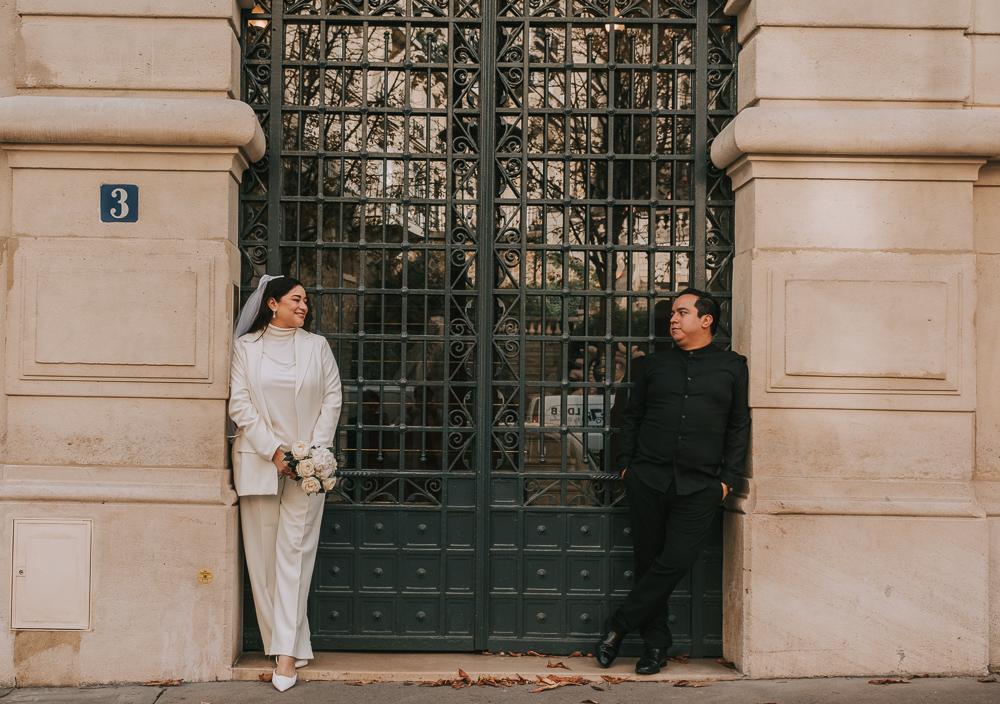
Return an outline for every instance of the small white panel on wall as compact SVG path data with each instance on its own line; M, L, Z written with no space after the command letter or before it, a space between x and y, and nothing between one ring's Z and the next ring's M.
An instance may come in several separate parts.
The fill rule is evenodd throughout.
M14 519L13 532L12 618L11 627L16 630L29 629L56 630L85 630L90 627L91 553L92 521L85 520Z

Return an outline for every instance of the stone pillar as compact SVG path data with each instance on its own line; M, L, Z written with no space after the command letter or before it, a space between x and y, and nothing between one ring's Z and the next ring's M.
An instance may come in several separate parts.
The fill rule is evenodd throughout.
M0 59L0 208L2 325L4 329L0 511L0 603L15 605L0 611L0 685L69 685L174 678L189 680L227 679L241 646L241 579L236 501L228 467L225 419L232 317L239 278L237 238L238 184L247 163L263 156L263 135L250 108L238 101L238 9L231 0L186 0L170 3L124 3L99 0L21 0L0 3L0 45L17 48ZM62 568L51 562L64 520L82 521L89 529L89 551L65 546L67 560L86 571L90 583L43 584L54 605L86 596L84 623L60 628L63 611L18 594L18 579L39 579ZM12 542L15 523L42 518L40 543ZM102 185L136 185L138 196L115 194L111 219L102 208Z
M989 555L989 665L992 671L1000 667L1000 400L996 397L1000 386L1000 161L991 161L982 169L974 190L974 226L977 263L978 301L976 322L978 407L976 413L976 463L975 474L977 494L987 515L990 528ZM973 4L973 21L970 36L973 52L973 71L970 104L975 108L1000 109L1000 84L996 79L1000 69L1000 4L986 0L975 0Z
M739 15L741 113L713 143L715 165L727 168L736 190L735 347L750 358L753 423L750 478L727 516L724 638L727 656L752 677L770 677L985 672L990 662L989 593L992 547L983 485L983 457L987 435L996 446L995 416L984 429L977 402L992 407L979 372L996 377L996 363L977 356L977 343L998 342L998 311L990 282L996 210L995 170L982 168L1000 153L1000 113L975 106L972 87L990 92L972 61L993 55L971 39L973 2L855 0L833 3L754 0L730 2L727 11Z

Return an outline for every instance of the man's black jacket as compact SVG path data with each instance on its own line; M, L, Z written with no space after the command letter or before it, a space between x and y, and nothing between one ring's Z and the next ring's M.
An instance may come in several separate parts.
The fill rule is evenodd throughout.
M648 355L644 360L622 417L620 447L617 459L618 472L627 469L649 487L665 492L675 480L677 495L688 495L717 482L735 485L744 470L750 425L747 359L741 355L710 344L697 350L684 351L676 347Z

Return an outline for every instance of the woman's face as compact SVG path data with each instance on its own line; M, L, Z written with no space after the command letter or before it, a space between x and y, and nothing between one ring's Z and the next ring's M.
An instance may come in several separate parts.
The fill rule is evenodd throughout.
M290 328L301 327L304 323L305 317L308 311L305 292L302 286L296 286L278 301L272 298L267 302L273 313L270 323L278 328Z

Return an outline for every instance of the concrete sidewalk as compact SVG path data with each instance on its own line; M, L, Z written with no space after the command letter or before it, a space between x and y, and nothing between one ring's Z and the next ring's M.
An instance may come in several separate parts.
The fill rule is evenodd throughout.
M376 682L420 682L456 678L460 669L474 680L484 677L521 677L532 680L549 675L568 676L581 675L596 681L605 675L653 681L702 680L715 681L742 678L741 674L724 666L716 658L692 660L683 663L674 661L657 675L638 678L634 673L636 658L619 657L609 670L600 669L593 657L460 654L427 653L319 652L308 666L299 670L300 678L312 680L370 680ZM233 680L257 681L260 675L272 672L274 664L261 653L245 653L233 667Z
M979 683L975 677L915 679L905 684L873 685L865 679L750 680L742 679L711 682L700 688L674 686L670 681L610 684L598 679L593 685L570 686L532 694L537 685L518 685L507 687L472 686L456 690L450 687L425 687L414 683L384 682L353 686L344 681L302 682L281 695L269 683L241 681L185 684L172 687L125 686L87 689L21 689L0 691L0 704L42 703L47 704L275 704L501 704L576 704L589 701L599 704L688 703L713 704L910 704L1000 704L1000 683Z

